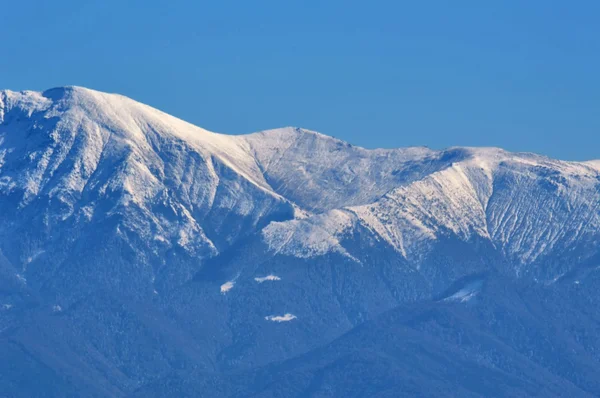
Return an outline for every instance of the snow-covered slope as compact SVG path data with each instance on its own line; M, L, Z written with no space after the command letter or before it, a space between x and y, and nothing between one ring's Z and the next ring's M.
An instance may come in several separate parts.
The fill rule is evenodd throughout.
M584 250L575 263L597 253L596 246L600 240L600 172L585 163L558 161L531 154L515 154L493 148L449 149L463 153L452 165L392 190L368 205L350 206L308 219L271 224L264 232L265 239L278 253L293 245L294 249L286 249L304 257L306 253L321 254L329 250L342 252L346 251L339 243L341 237L350 233L358 225L365 226L417 266L439 239L454 236L466 242L477 236L490 241L515 266L514 271L519 274L530 265L551 256L555 258L580 249Z
M180 249L199 260L214 256L271 219L292 218L294 213L293 205L271 189L244 142L234 137L209 132L124 97L75 87L52 89L42 93L5 91L0 94L2 121L0 125L0 201L6 217L0 228L1 249L16 267L25 273L31 261L48 261L43 270L58 268L68 254L64 246L74 244L79 238L110 222L112 233L126 241L143 261L143 277L153 281L165 266L164 254L169 250ZM182 279L191 277L197 265L183 271ZM61 247L61 253L49 253L49 247ZM23 242L22 233L33 235ZM181 273L181 268L167 273Z
M342 207L371 203L390 190L448 166L450 162L457 159L447 154L421 147L397 149L381 149L369 150L351 145L340 140L312 131L289 127L280 129L270 130L241 137L248 142L267 180L276 191L309 211L320 212Z
M323 254L331 250L348 254L340 244L340 237L355 230L356 224L365 227L405 258L418 264L439 237L451 234L466 242L475 235L489 240L520 268L541 258L596 243L599 224L598 162L562 162L531 154L513 154L496 148L452 148L442 151L419 148L366 150L315 132L294 128L271 130L245 136L214 134L122 96L69 86L42 92L1 92L0 97L0 196L4 210L23 219L32 218L36 243L14 243L16 224L4 224L0 230L6 245L1 249L17 268L25 273L29 263L50 255L44 247L52 240L54 227L70 230L72 241L89 227L118 216L114 232L125 237L132 232L159 261L166 251L176 247L199 259L216 256L245 236L260 232L274 252L301 257ZM153 280L165 264L148 269L148 277Z

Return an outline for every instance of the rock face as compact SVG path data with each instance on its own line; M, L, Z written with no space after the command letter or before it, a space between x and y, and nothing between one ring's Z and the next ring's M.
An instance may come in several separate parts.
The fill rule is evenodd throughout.
M212 133L124 97L69 86L41 92L0 92L0 350L12 362L0 366L0 389L10 396L225 396L238 395L321 396L474 395L600 395L600 321L597 309L600 299L600 169L598 161L566 162L526 153L511 153L495 148L452 148L441 151L419 148L366 150L318 133L296 128L282 128L239 137ZM28 383L35 373L38 383Z

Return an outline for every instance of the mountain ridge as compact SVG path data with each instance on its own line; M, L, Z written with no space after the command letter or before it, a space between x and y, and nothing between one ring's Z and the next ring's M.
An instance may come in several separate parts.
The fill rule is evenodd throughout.
M564 339L545 329L543 336L567 359L570 345L590 350L584 361L599 361L600 341L594 340L594 321L578 323L587 309L596 307L600 246L600 170L596 161L569 162L529 153L511 153L498 148L451 147L440 151L426 148L365 149L319 133L291 127L238 136L213 133L128 98L75 86L44 91L0 92L0 288L0 351L15 358L4 386L17 397L23 385L19 375L35 371L44 377L39 385L60 396L61 388L71 394L124 396L156 386L167 395L183 383L192 397L207 386L235 396L271 388L260 382L240 387L234 376L241 373L250 380L266 372L281 385L283 396L342 390L336 383L345 372L348 357L362 370L383 359L393 365L380 388L395 387L393 372L412 372L402 356L388 356L384 344L361 351L346 351L348 344L407 329L386 315L396 310L424 320L425 338L412 329L405 334L425 350L431 340L446 353L430 366L461 365L487 372L489 383L507 376L502 391L531 391L551 379L557 391L598 391L594 372L555 363L522 325L543 325L551 313L574 312ZM528 294L538 307L548 299L552 305L542 312L527 312L521 302L517 316L511 315L503 290L518 298ZM534 386L513 371L539 368L545 372ZM491 322L487 335L468 331L482 315ZM289 373L268 370L296 359L305 364ZM418 359L419 354L392 337L388 343ZM304 368L316 376L298 392L292 380L305 380ZM449 387L451 372L436 380L437 393ZM472 395L481 390L478 384L462 378ZM464 353L460 335L474 341ZM426 377L426 366L416 369L414 378ZM320 375L333 378L320 391ZM199 386L189 382L196 372L202 376ZM79 368L96 377L83 379ZM487 282L501 281L490 291ZM462 306L446 313L447 305ZM535 361L527 356L535 348Z
M211 132L214 134L238 137L281 132L284 133L291 131L311 134L330 139L367 151L392 151L396 149L420 149L441 152L460 149L474 150L483 149L488 149L499 150L514 154L531 155L539 156L547 158L552 158L546 155L541 155L535 152L523 151L508 151L500 147L456 146L452 146L436 150L431 149L425 146L417 146L393 148L366 148L351 144L341 139L312 130L303 128L298 126L286 126L284 127L262 130L255 132L243 134L228 134ZM42 91L30 90L20 90L0 89L0 93L5 97L4 101L6 101L6 96L11 97L17 95L29 95L34 94L51 99L62 99L66 93L73 92L83 92L99 94L116 97L130 101L161 113L166 116L183 121L186 123L208 132L209 131L164 112L152 106L137 101L123 94L105 92L77 85L66 85L53 87ZM563 160L561 161L572 163L595 163L600 162L600 159L594 159L575 161ZM52 95L52 93L59 93L62 95Z
M65 209L60 219L72 217L79 203L79 217L93 217L98 201L110 195L119 195L118 205L105 215L141 210L150 223L144 228L174 229L154 216L152 208L176 186L182 196L174 209L181 219L167 240L160 234L155 238L211 257L224 250L238 239L235 235L222 241L217 228L213 233L201 223L216 203L217 208L251 215L254 225L269 214L275 202L287 215L264 231L263 236L275 251L310 256L312 240L319 248L313 253L321 253L328 248L347 252L334 242L358 222L380 237L406 258L419 258L437 235L446 231L468 241L474 233L501 246L524 264L534 262L546 249L560 243L561 228L549 212L546 219L518 221L519 206L510 204L524 192L519 190L494 208L497 185L506 183L507 187L546 184L562 197L558 202L549 196L548 201L570 208L587 207L588 218L582 213L574 233L583 233L600 225L597 208L569 201L597 197L599 174L594 162L566 162L530 153L511 153L499 148L453 147L439 151L421 147L389 149L365 149L313 131L290 127L237 136L213 133L118 94L109 94L70 85L40 92L28 91L20 92L2 91L1 100L3 147L1 164L8 163L0 171L0 189L10 196L22 190L21 208L42 194L57 198ZM507 239L523 232L533 222L552 226L546 237ZM198 182L182 180L189 155L196 156ZM253 197L255 189L268 199L263 210L255 209ZM98 197L93 203L82 203L82 195ZM570 198L569 191L582 191L576 198ZM101 179L97 170L113 173ZM248 191L247 195L241 203L239 193ZM24 128L28 139L18 138ZM20 171L20 175L12 176L10 169ZM233 177L231 185L221 183ZM134 226L141 235L148 233ZM101 161L112 165L100 167ZM285 249L291 243L295 250ZM249 184L239 192L240 185Z

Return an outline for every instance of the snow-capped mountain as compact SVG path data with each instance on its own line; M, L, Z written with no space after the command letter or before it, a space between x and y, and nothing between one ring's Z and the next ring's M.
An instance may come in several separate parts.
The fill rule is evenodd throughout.
M498 278L552 290L564 280L593 281L600 256L600 161L567 162L527 153L512 153L496 148L450 148L442 151L420 148L366 150L312 131L291 127L238 136L212 133L122 96L70 86L41 92L0 91L0 348L23 368L43 373L46 388L104 396L122 396L160 383L177 371L184 380L195 372L226 372L252 369L305 354L395 307L430 299L437 305L473 305L486 291L483 281ZM471 293L472 280L454 291L469 291L468 300L442 300L438 298L475 275L478 290ZM14 374L3 379L7 391L18 391L19 377ZM569 383L564 392L583 386L561 373Z

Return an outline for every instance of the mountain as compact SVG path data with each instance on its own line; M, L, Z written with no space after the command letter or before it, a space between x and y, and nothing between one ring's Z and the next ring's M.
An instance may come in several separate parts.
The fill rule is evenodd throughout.
M566 162L528 153L512 153L496 148L451 148L440 151L423 148L367 150L312 131L291 127L238 136L212 133L122 96L66 86L41 92L0 91L0 351L12 361L1 366L0 385L8 396L251 396L395 396L402 394L430 396L600 395L597 370L600 366L599 300L600 234L600 161Z

